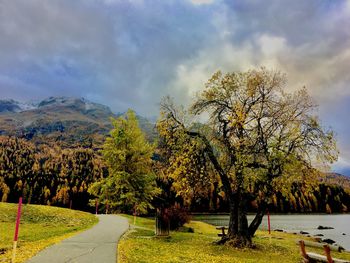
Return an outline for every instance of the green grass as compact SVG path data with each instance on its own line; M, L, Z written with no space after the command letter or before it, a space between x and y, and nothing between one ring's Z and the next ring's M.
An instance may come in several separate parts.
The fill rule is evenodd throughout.
M134 225L134 216L125 214L121 214L121 216L126 217L131 225L139 227L148 228L154 231L155 223L155 221L153 219L141 217L136 217L136 222Z
M154 219L137 218L136 225L142 228L132 228L123 238L119 243L118 248L118 262L124 263L169 262L202 262L234 263L249 262L287 262L301 262L299 248L296 244L296 240L301 239L310 239L303 236L277 232L272 232L270 236L266 231L258 231L253 241L257 247L256 249L236 249L231 247L213 244L218 240L217 235L219 231L212 226L202 222L193 221L186 225L183 232L171 232L171 238L158 238L154 237ZM331 252L334 257L345 259L350 259L350 253L337 253ZM308 250L322 254L322 250L313 248ZM194 229L194 233L190 233L186 231L190 227ZM133 222L133 217L127 216L131 225Z
M21 222L19 230L18 245L16 262L23 262L37 253L37 252L50 245L58 242L72 235L77 232L90 227L99 221L94 215L88 213L61 208L47 206L31 205L23 205L22 210ZM17 209L17 204L0 203L0 262L9 262L12 254L12 248Z

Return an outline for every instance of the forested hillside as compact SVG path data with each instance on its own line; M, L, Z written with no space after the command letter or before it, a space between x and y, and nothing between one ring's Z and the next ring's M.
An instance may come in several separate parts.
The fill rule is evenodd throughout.
M293 184L291 192L285 193L280 191L276 191L268 208L270 212L285 213L310 213L314 212L321 213L344 213L349 212L350 206L350 196L349 189L345 189L338 185L330 183L323 183L324 178L320 177L320 182L313 189L309 188L305 188L301 185ZM191 210L198 212L205 212L209 211L216 212L228 212L228 205L224 193L220 188L213 187L213 185L207 197L199 197L193 198ZM257 203L253 202L250 204L249 211L251 212L255 211ZM350 179L344 179L349 182Z
M20 196L23 196L24 202L35 204L44 204L69 207L71 204L73 208L87 210L90 196L87 192L89 185L104 175L105 169L102 161L98 154L91 149L79 147L71 149L63 149L57 145L49 147L44 145L36 146L32 143L25 140L11 137L0 136L0 195L1 201L16 202Z
M36 145L29 141L13 137L0 136L0 195L1 201L16 202L19 196L23 196L25 202L35 204L46 204L67 207L71 206L76 209L88 210L92 209L89 205L90 195L87 190L90 185L98 179L107 176L108 172L99 152L87 147L63 148L58 145ZM332 174L332 182L324 181L330 176L321 176L319 185L313 189L308 188L295 184L291 193L276 192L270 210L276 212L326 212L330 213L341 212L348 212L350 205L350 192L336 184L337 176L346 184L350 182L349 178ZM193 197L189 204L190 211L198 212L226 212L228 208L227 201L220 185L212 183L207 189L207 194ZM250 209L252 211L256 208L252 202Z

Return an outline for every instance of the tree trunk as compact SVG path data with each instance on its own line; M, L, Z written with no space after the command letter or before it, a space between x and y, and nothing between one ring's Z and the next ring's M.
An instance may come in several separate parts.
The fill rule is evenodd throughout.
M213 197L214 212L215 211L217 211L218 207L217 208L218 199L218 195L217 191L218 187L218 182L214 182Z
M236 194L231 187L231 182L228 175L224 169L222 168L215 155L212 147L207 138L198 133L186 132L191 136L197 136L202 139L202 140L206 146L205 150L209 158L215 169L218 173L220 177L222 185L229 202L230 208L230 219L228 232L227 236L223 236L221 240L217 243L222 244L229 242L232 246L239 247L252 247L251 235L249 235L246 211L247 207L247 196L244 195L243 190L243 177L242 170L236 163L236 176L238 189ZM235 159L231 154L232 163L235 163Z
M234 236L238 234L238 209L236 202L237 201L235 198L231 198L234 200L230 200L229 204L230 206L230 217L228 231L228 235L229 237Z
M260 225L265 214L266 208L266 203L264 202L262 202L259 207L258 210L258 211L253 220L249 226L249 233L252 238L255 234L255 233Z
M247 216L247 201L244 194L239 190L235 195L230 198L230 218L227 236L223 236L221 240L217 243L222 244L226 243L232 246L241 248L246 247L253 247L252 243L251 236L249 232Z
M170 224L169 219L167 213L167 209L165 208L157 208L156 217L156 236L169 236Z
M33 196L33 190L32 189L34 188L30 187L29 196L28 194L27 204L31 204L32 194Z

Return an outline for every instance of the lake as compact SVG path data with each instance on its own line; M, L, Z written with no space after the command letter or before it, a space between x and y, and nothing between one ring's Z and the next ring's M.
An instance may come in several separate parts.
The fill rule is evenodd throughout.
M350 214L328 215L304 215L297 214L295 215L271 215L270 217L272 230L277 229L282 229L288 232L298 232L303 231L308 232L312 235L319 234L323 234L322 239L327 238L333 239L338 244L350 251ZM229 221L229 215L195 215L192 219L201 221L218 226L227 226ZM265 216L259 229L267 230L267 216ZM325 230L317 230L318 225L332 227L335 229ZM254 215L249 215L248 220L249 222L253 220Z

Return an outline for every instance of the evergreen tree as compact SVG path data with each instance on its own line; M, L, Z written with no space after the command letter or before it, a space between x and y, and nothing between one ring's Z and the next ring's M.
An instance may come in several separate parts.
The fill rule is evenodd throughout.
M159 190L156 186L155 177L151 169L152 161L151 157L155 148L147 142L140 128L135 114L132 110L128 110L125 117L112 120L113 129L110 133L110 137L107 137L102 150L103 157L108 167L109 175L91 186L89 192L99 197L99 203L109 207L113 211L119 211L128 212L135 211L139 213L146 213L148 208L152 207L151 202L154 196L158 194Z

